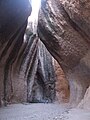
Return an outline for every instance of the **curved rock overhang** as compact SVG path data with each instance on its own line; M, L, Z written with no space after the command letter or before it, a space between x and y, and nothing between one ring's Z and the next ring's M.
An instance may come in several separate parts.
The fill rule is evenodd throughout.
M21 0L15 1L9 0L9 2L7 1L0 1L0 104L2 104L6 105L7 103L26 102L30 102L34 101L39 100L38 102L44 102L43 99L48 99L50 103L54 100L55 96L55 83L54 72L52 64L52 58L44 46L39 41L39 39L35 33L33 33L33 30L29 24L26 30L27 22L28 18L31 13L31 6L29 2L29 0Z
M89 58L90 50L90 11L90 2L87 0L82 1L80 0L42 0L42 5L41 10L39 16L38 30L38 34L40 38L43 42L49 51L59 63L64 71L67 78L69 80L70 88L71 94L70 92L71 101L74 102L78 103L83 97L87 88L89 87L90 83L90 56Z
M89 0L83 0L85 1L77 0L42 0L42 6L39 14L38 33L39 38L40 38L54 58L56 59L61 66L69 82L70 88L70 101L78 103L83 97L87 88L89 87L90 83L90 47L90 21L90 4ZM23 39L27 24L27 19L31 12L31 7L29 1L30 0L20 0L16 1L8 0L10 1L1 0L0 3L0 87L0 102L4 101L6 105L7 100L8 101L13 100L22 102L25 101L31 97L31 93L32 83L33 83L35 79L35 75L36 75L43 79L42 75L40 72L41 68L39 68L38 64L42 64L38 57L38 37L31 32L33 31L30 31L27 35L27 39L24 41ZM52 75L51 74L51 81L48 82L53 82ZM39 81L41 85L43 81ZM49 73L49 77L50 79L50 74L54 73L52 72L53 73ZM39 73L38 74L37 69L39 69ZM47 49L43 49L44 51ZM50 87L52 87L51 84Z
M27 24L27 21L28 17L31 13L31 6L29 2L29 0L21 0L15 1L9 0L1 0L0 3L0 104L3 100L5 102L11 98L12 96L12 99L17 92L17 98L15 98L19 100L21 98L18 96L23 96L26 91L24 83L25 83L24 78L25 73L21 69L20 71L21 63L21 57L23 60L24 61L27 52L26 49L27 49L26 46L28 46L29 42L27 40L27 43L23 44L23 39ZM19 94L18 89L21 87L22 92L20 93ZM22 76L20 73L21 71L23 72L23 76L21 79L20 76ZM23 84L20 84L20 80L22 81L23 79ZM21 97L23 98L22 101L27 98ZM12 94L13 92L13 96Z

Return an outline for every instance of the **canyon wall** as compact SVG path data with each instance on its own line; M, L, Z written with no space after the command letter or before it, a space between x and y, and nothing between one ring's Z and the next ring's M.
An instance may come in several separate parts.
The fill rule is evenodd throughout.
M55 99L55 81L56 83L55 78L56 80L55 75L52 59L52 57L45 47L41 41L39 41L38 48L38 53L39 51L38 58L38 62L37 69L34 81L34 83L31 90L32 92L30 97L30 101L33 102L46 102L44 101L53 102ZM31 81L30 82L31 84Z
M56 94L56 101L60 103L60 104L63 103L68 103L69 102L70 92L70 88L68 80L66 78L64 73L62 69L56 60L54 60L54 66L56 78L55 86Z
M79 103L84 96L85 93L90 84L90 39L90 34L89 36L90 28L90 4L89 0L82 0L84 1L78 0L42 0L42 5L41 10L39 16L38 30L38 34L40 38L43 42L49 51L51 53L61 66L65 74L70 86L70 102L73 103Z
M10 1L5 0L1 0L0 3L0 104L3 104L19 102L46 102L44 101L53 102L55 99L55 80L56 82L56 90L58 87L58 94L60 95L60 99L63 98L63 92L61 95L62 88L61 83L59 76L63 78L63 84L64 82L63 89L66 91L70 89L70 103L74 103L78 104L81 100L80 108L86 105L87 107L89 103L89 97L90 89L89 91L90 81L90 24L90 1L88 0L42 0L42 6L39 15L39 19L37 31L38 35L33 33L30 25L26 30L27 23L27 19L31 13L31 8L30 4L28 0L20 0L16 1L8 0ZM58 63L57 62L54 70L52 56L56 59ZM69 93L65 92L66 97L69 97Z
M24 64L26 60L25 59L28 54L27 48L30 44L29 40L25 43L24 44L23 38L27 24L27 19L31 12L31 7L28 0L20 0L16 1L8 0L10 1L5 0L1 0L0 3L0 104L6 104L6 103L14 100L15 101L25 101L26 99L26 93L27 91L26 86L27 88L26 81L29 68L27 69L23 69L24 66L27 66L28 62L25 63L27 64ZM35 45L36 43L37 39L36 41L35 39Z
M9 2L4 0L0 2L0 106L1 104L5 105L9 103L30 102L45 102L43 101L47 100L50 102L54 101L55 97L55 81L54 70L52 64L52 58L50 54L46 49L44 45L39 41L39 39L36 34L33 34L32 24L31 26L30 24L28 28L27 26L27 22L28 18L31 13L31 8L30 4L28 0L21 0L15 1L9 0Z

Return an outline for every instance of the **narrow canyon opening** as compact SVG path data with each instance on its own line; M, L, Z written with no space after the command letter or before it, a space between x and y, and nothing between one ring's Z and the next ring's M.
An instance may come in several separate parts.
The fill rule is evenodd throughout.
M81 120L90 120L90 2L87 0L82 1L80 0L20 0L16 1L8 0L10 1L1 0L0 3L0 120L54 120Z
M32 87L30 89L30 84L28 83L27 82L28 87L27 96L27 102L32 103L46 103L44 102L52 103L56 101L56 102L61 103L65 103L69 102L69 98L70 94L69 84L65 77L65 75L62 69L58 63L49 52L45 46L41 41L39 37L38 50L38 61L36 71L36 73L33 79L33 84L31 84ZM26 34L24 35L24 39L29 39L29 36L32 31L32 33L34 36L35 34L37 38L38 36L37 30L38 22L39 13L41 6L41 0L37 0L37 2L34 0L31 1L32 6L32 10L31 14L28 19L28 23L26 31ZM31 82L30 80L29 82Z

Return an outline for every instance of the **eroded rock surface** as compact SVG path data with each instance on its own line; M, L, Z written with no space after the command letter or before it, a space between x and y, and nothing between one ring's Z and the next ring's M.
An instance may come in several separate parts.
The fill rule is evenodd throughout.
M46 48L41 41L39 41L38 48L38 62L36 74L35 76L33 85L31 89L32 93L31 91L31 96L29 97L29 101L32 102L53 102L55 99L55 81L56 83L55 79L56 81L55 75L54 68L52 60L52 56L50 54L47 50ZM30 82L32 85L31 81Z
M31 31L33 31L30 27L29 31L26 29L28 16L29 16L31 12L31 8L30 4L28 0L21 0L15 1L9 0L9 2L5 1L6 0L1 0L0 3L0 104L9 102L22 102L29 101L27 102L35 101L39 101L47 100L51 103L55 97L55 78L52 60L52 56L57 60L61 67L69 83L70 91L70 103L79 103L84 96L85 93L90 84L90 26L90 4L89 0L82 0L84 1L78 0L42 0L42 7L39 14L38 33L39 37ZM41 39L45 46L40 42L39 43L39 38ZM23 39L25 31L26 30L26 34L25 39ZM48 53L47 48L50 51ZM47 47L46 50L45 45ZM52 55L51 57L50 52ZM89 95L89 88L88 93ZM68 90L68 85L67 88ZM85 102L85 97L84 100Z
M84 97L80 103L79 102L78 108L90 109L90 87L89 87L86 92L84 96Z
M39 16L38 33L40 38L46 46L47 48L50 52L60 64L69 82L70 86L70 101L78 103L83 97L87 88L90 84L90 56L89 58L90 50L90 34L89 36L90 28L90 2L87 0L82 0L84 1L78 0L46 0L48 1L43 0L42 3L42 7Z
M55 80L53 67L52 62L52 58L50 54L46 49L44 45L40 42L39 43L39 39L36 34L33 33L32 24L31 24L26 28L27 24L27 20L31 12L31 8L30 4L28 0L22 0L14 1L10 0L9 2L5 1L0 1L0 104L14 103L21 102L31 102L35 101L42 102L47 99L50 102L54 101L55 97Z
M28 62L26 64L22 64L26 62L25 57L29 54L26 47L30 45L30 42L28 41L25 43L24 44L23 38L27 24L27 19L31 12L31 8L30 4L28 0L20 0L16 1L8 0L10 1L1 0L0 3L0 103L3 103L3 101L6 105L6 101L11 102L9 101L14 99L14 101L25 101L27 97L26 98L26 93L27 89L26 88L27 85L26 84L27 75L26 75L29 68L27 70L22 68L21 66L27 66ZM21 92L20 90L21 88ZM25 97L22 97L23 96Z
M60 103L70 102L69 101L69 99L70 95L69 97L70 93L70 87L68 82L62 69L56 60L54 60L54 67L56 76L56 80L55 85L56 83L55 87L56 93L56 100Z

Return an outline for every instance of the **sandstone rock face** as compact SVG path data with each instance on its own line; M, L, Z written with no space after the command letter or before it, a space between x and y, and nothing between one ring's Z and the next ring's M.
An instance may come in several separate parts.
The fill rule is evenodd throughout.
M49 52L48 52L46 48L41 41L39 41L38 48L38 62L37 69L35 77L33 81L33 85L31 91L31 96L29 98L29 102L44 102L48 101L49 102L53 102L55 99L55 75L54 69L52 61L52 57ZM30 81L30 82L32 86L31 79Z
M80 0L66 0L64 1L60 0L63 4L65 9L70 17L73 21L78 27L79 32L81 33L83 37L86 37L84 38L88 41L86 42L90 42L89 37L90 39L90 33L89 35L90 31L90 1L88 0L82 0L84 1Z
M16 1L8 0L10 1L1 0L0 3L0 104L9 102L26 102L24 101L33 102L37 101L39 102L43 102L47 99L51 103L55 98L55 81L56 79L52 61L52 55L51 57L50 52L56 60L57 60L61 67L65 75L65 78L68 80L70 89L70 103L79 103L84 96L84 100L89 102L89 89L87 89L90 85L90 27L90 4L89 0L82 0L84 1L78 0L42 0L42 7L39 16L38 31L39 38L33 33L31 28L30 28L26 30L27 23L27 19L31 12L31 7L28 0L20 0ZM57 78L59 81L59 76L61 73L58 74L58 71L61 72L61 70L56 70ZM61 82L56 85L58 86L61 93ZM69 89L67 84L65 81L65 91ZM42 43L38 40L40 38L45 45L45 47ZM26 31L26 35L24 37L25 29ZM48 53L47 48L50 51ZM46 45L47 49L45 48ZM84 95L85 93L85 98Z
M63 71L60 66L56 60L54 60L54 66L56 77L56 84L55 88L56 92L56 100L60 103L64 103L69 102L69 98L70 92L69 84L67 80Z
M86 90L90 84L90 56L90 44L89 46L90 38L90 2L87 0L82 0L84 1L78 0L46 0L48 1L43 0L42 3L42 7L39 15L38 32L40 38L46 46L47 48L54 57L58 62L61 66L69 82L70 88L70 101L73 102L79 103L81 99L82 99L84 95Z
M79 108L90 109L90 87L89 87L86 92L83 99L82 100L79 104L78 106Z
M50 54L46 49L44 45L40 42L39 43L39 38L34 34L32 29L30 25L27 29L26 28L27 24L27 19L31 12L31 8L30 4L28 0L22 0L14 1L10 0L9 2L5 1L1 1L0 4L0 104L12 103L19 102L26 102L26 101L30 102L36 100L39 102L45 100L43 99L48 99L49 102L52 102L55 98L55 80L54 71L52 63L52 58ZM24 36L25 31L26 30L26 32Z
M31 8L30 4L28 0L20 0L16 1L8 0L10 1L5 0L1 0L0 3L0 104L3 103L3 100L6 104L7 100L9 102L14 100L15 101L25 101L27 97L26 98L27 86L26 79L27 79L29 67L27 68L26 66L30 64L29 61L30 60L24 59L30 54L28 50L30 45L32 45L30 42L31 41L26 41L26 43L24 43L23 38L27 24L27 19L30 14L31 10ZM25 67L28 69L23 69L23 67ZM36 43L37 40L35 40L35 43ZM32 46L35 46L35 44L34 45Z

